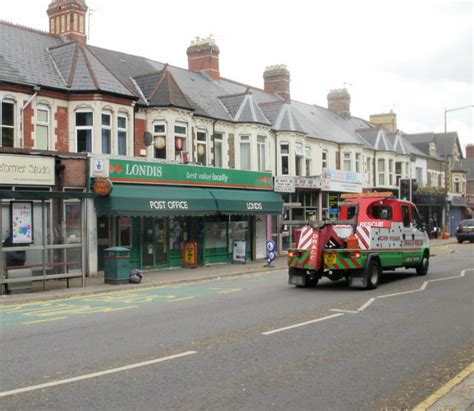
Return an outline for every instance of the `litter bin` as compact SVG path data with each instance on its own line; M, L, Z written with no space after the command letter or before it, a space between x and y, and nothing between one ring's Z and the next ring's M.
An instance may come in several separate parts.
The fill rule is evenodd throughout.
M120 247L111 247L104 250L104 282L111 284L121 284L129 282L129 255L130 251L128 248Z

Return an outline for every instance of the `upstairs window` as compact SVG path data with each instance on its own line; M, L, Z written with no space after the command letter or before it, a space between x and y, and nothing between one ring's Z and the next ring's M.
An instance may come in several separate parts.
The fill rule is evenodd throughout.
M262 171L266 170L266 137L264 136L257 136L257 149L258 167L258 171Z
M176 123L174 127L175 141L175 160L181 163L182 152L186 152L187 144L187 123Z
M311 147L305 147L305 174L306 176L310 176L311 175L312 165L312 156Z
M240 139L240 165L241 170L251 170L250 151L250 136L241 136Z
M215 133L214 136L214 166L217 167L224 167L223 158L224 157L223 152L223 134L221 133Z
M385 184L385 159L378 159L377 165L378 171L378 185L380 186L384 186Z
M117 154L125 156L127 155L127 117L124 115L119 115L117 119Z
M295 172L296 176L301 176L302 174L303 168L304 152L303 145L300 143L296 143L295 146Z
M282 175L289 175L289 144L287 143L283 143L280 145L281 161L281 165Z
M76 112L75 119L75 124L76 146L77 152L92 152L93 130L93 113L88 111L86 112Z
M49 142L50 140L50 114L48 106L38 106L36 112L36 130L35 145L37 149L45 150L49 150L50 146Z
M197 142L196 146L197 152L196 157L197 163L203 165L207 165L207 133L204 131L198 131L197 134Z
M111 113L102 113L101 118L101 134L102 140L101 144L102 148L102 153L105 154L111 154L111 124L112 126L111 117Z
M14 108L15 106L13 102L7 100L3 100L0 109L0 119L1 117L0 126L0 146L5 147L14 147Z
M162 122L156 122L153 126L153 136L154 154L154 158L162 159L166 159L166 123Z
M389 159L389 185L392 186L393 186L393 160L391 159Z
M356 153L355 156L355 162L356 170L354 170L358 173L361 173L362 171L362 154L360 153Z
M328 166L328 150L324 149L325 150L322 150L322 166L323 172Z
M346 171L351 171L351 153L349 152L344 152L343 155L343 170Z

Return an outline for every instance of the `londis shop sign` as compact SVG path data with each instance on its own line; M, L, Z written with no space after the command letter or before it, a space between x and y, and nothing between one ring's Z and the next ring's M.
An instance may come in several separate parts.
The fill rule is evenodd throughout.
M272 190L273 188L272 173L244 171L239 170L187 165L162 163L147 161L135 161L114 159L110 159L109 164L109 179L114 182L149 184L182 185L189 186L198 186L249 189Z

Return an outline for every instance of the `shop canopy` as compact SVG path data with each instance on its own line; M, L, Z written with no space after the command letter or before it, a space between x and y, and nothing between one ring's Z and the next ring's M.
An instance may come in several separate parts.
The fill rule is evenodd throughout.
M272 192L245 190L196 188L155 186L121 185L115 184L111 194L106 197L100 197L96 199L97 212L99 216L109 215L122 216L146 216L165 215L197 216L223 214L278 214L282 212L283 202L280 195Z

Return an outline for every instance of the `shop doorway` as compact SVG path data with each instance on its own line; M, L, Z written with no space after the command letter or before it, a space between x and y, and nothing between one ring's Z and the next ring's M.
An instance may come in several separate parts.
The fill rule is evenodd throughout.
M142 224L143 228L142 233L142 264L143 268L152 268L153 266L153 217L143 217Z
M258 216L256 219L255 229L256 235L255 234L256 248L256 259L261 259L266 257L266 233L267 229L266 218L262 216Z

